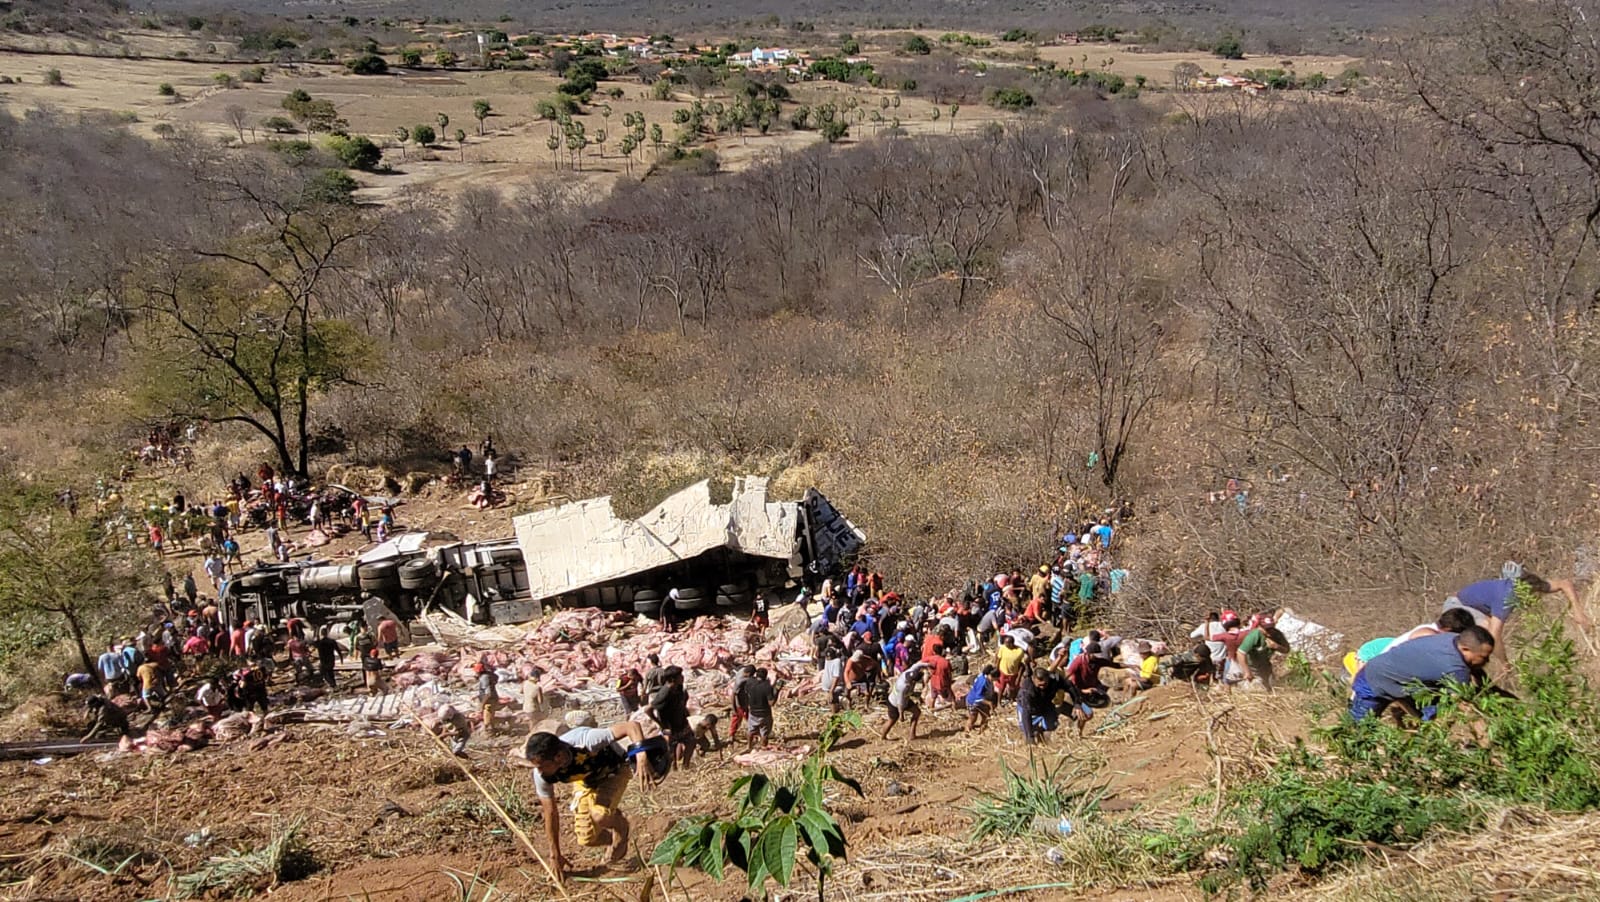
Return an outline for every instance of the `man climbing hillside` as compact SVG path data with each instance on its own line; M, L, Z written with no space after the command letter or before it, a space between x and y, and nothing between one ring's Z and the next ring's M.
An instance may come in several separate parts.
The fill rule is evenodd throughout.
M1481 671L1495 649L1495 641L1488 631L1478 626L1471 626L1459 633L1441 633L1412 640L1374 657L1355 677L1352 684L1351 716L1358 721L1370 716L1380 715L1392 705L1414 717L1430 720L1435 712L1430 707L1418 708L1417 700L1424 692L1437 690L1449 681L1465 683L1481 678Z
M626 720L604 728L577 727L559 736L548 732L533 733L526 741L523 758L535 769L534 781L551 850L551 866L558 880L564 880L568 864L560 848L560 809L556 802L555 783L578 783L575 793L574 833L581 846L608 846L608 863L621 862L627 853L630 823L619 807L631 776L628 755L630 748L643 745L645 738L639 723ZM647 774L653 773L646 760L637 772Z
M1518 590L1527 590L1537 597L1559 592L1567 598L1572 619L1586 633L1592 629L1592 624L1584 609L1572 580L1547 580L1523 569L1518 563L1508 563L1503 570L1502 578L1471 583L1446 599L1444 610L1459 608L1466 609L1480 627L1484 628L1494 640L1494 657L1504 665L1508 658L1503 632L1506 623L1516 610Z

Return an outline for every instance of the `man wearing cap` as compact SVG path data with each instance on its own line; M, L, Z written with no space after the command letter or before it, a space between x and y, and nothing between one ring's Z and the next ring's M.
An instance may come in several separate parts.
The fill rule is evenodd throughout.
M458 757L465 757L465 750L471 731L470 721L453 705L443 703L436 712L437 721L429 731L443 739L448 738L451 752Z

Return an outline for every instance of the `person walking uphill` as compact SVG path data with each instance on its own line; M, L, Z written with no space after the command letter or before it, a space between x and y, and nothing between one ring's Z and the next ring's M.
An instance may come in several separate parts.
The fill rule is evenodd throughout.
M629 750L644 745L645 739L640 723L625 721L603 728L578 727L559 736L545 731L531 734L524 745L524 758L535 771L534 780L551 852L550 864L558 880L565 880L568 863L560 847L560 809L556 802L555 783L578 783L575 793L574 835L582 846L608 846L608 863L621 862L627 853L630 823L619 807L630 779ZM646 760L637 770L642 776L654 773Z

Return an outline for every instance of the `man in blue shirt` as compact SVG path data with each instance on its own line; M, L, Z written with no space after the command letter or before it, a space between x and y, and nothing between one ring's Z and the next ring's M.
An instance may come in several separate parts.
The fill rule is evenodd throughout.
M1536 596L1560 592L1567 597L1574 621L1585 631L1593 628L1578 598L1574 584L1569 580L1546 580L1530 572L1522 571L1519 565L1507 565L1516 569L1506 578L1475 582L1463 588L1446 600L1444 609L1462 608L1468 611L1479 625L1488 631L1495 643L1495 657L1504 662L1508 656L1502 637L1505 623L1515 611L1518 590L1523 587Z
M1393 647L1374 658L1357 674L1352 684L1351 716L1358 721L1368 716L1379 715L1392 704L1415 717L1431 719L1434 710L1418 711L1414 698L1419 692L1437 690L1448 681L1467 683L1479 677L1495 646L1494 638L1483 627L1471 626L1459 633L1443 633L1414 639Z
M127 685L128 671L123 651L114 643L108 643L106 652L99 656L97 666L103 684L106 697L113 697Z

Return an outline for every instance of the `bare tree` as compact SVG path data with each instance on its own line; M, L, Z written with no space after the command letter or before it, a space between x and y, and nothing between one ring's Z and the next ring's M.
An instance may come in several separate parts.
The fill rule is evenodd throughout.
M225 111L227 121L236 131L240 144L245 144L245 129L252 121L248 116L244 108L238 105L229 105Z
M1044 278L1036 280L1034 291L1039 307L1060 338L1063 352L1061 366L1092 410L1095 450L1103 485L1114 488L1131 448L1146 427L1153 404L1160 395L1163 298L1149 285L1114 237L1099 224L1065 225L1051 235Z

